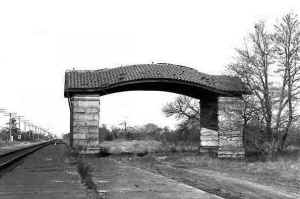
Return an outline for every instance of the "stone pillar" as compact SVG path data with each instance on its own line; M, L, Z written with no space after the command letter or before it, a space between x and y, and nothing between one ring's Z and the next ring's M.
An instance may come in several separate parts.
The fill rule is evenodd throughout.
M85 150L98 144L99 142L99 118L100 104L99 97L95 96L75 96L70 99L71 105L70 103L71 109L71 136L73 139L73 147L84 151Z
M212 96L210 97L201 99L200 102L200 120L201 124L200 137L200 153L205 153L216 154L218 150L218 100L217 96Z
M240 98L234 97L219 97L218 104L219 109L218 112L218 118L219 122L218 126L219 130L219 139L218 158L245 158L245 152L243 144L243 125L242 114L244 103Z

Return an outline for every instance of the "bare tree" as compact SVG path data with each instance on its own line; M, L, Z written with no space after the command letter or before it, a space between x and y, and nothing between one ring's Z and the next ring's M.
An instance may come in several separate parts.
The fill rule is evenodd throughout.
M273 35L274 46L276 58L278 69L276 72L280 74L281 80L281 86L279 91L278 100L278 109L276 119L276 124L275 128L277 132L278 136L277 135L278 149L283 150L288 133L291 126L297 117L295 111L295 105L297 101L299 93L299 84L300 76L299 78L300 67L299 62L300 40L300 35L299 22L296 14L289 13L283 17L279 23L274 26L275 32ZM281 137L279 131L282 130Z
M174 116L175 116L176 119L193 120L199 120L200 122L200 110L199 101L194 99L190 97L184 96L180 95L182 96L177 97L174 102L170 102L166 104L163 108L163 112L165 113L167 117Z
M237 53L238 53L237 62L228 66L228 70L234 75L240 77L247 86L253 93L255 97L250 97L244 98L245 103L247 109L245 113L252 113L250 114L244 115L244 119L248 120L251 115L259 110L263 118L261 119L265 125L265 130L269 138L272 136L272 93L271 91L272 83L270 79L270 67L272 66L274 57L274 52L272 46L271 34L266 32L264 22L260 22L254 26L254 32L250 34L248 43L245 43L245 47L242 49L236 49Z
M243 120L243 126L244 128L247 127L248 123L251 122L255 122L260 126L264 123L263 121L264 117L261 114L261 110L258 105L258 100L257 102L256 98L251 95L244 95L242 99L245 105L243 108L241 116Z
M235 63L228 66L228 70L233 74L241 78L253 93L253 96L244 97L245 104L244 121L248 120L254 117L261 120L268 138L270 149L272 153L283 150L288 134L290 127L297 118L295 108L300 90L299 82L300 78L299 76L300 70L299 61L300 39L299 22L296 15L292 14L287 14L281 19L279 23L275 25L273 33L268 33L265 29L265 24L261 22L255 25L254 32L250 36L243 49L237 49L238 56ZM260 112L261 117L258 116Z
M262 150L273 155L276 152L284 149L289 130L298 117L296 110L296 106L300 92L300 63L299 65L300 58L299 54L300 50L300 33L299 22L296 15L292 14L286 14L274 27L273 32L267 32L264 22L260 22L255 25L253 33L249 34L249 38L245 42L244 48L240 49L236 49L238 55L235 62L227 67L231 75L238 76L245 84L252 91L253 95L243 97L245 104L242 116L245 127L249 122L258 121L258 127L262 129L266 137L262 137L265 141L263 146L260 146ZM180 96L173 102L167 104L163 109L167 116L174 116L179 119L190 120L200 120L200 110L199 103L191 98L184 96Z

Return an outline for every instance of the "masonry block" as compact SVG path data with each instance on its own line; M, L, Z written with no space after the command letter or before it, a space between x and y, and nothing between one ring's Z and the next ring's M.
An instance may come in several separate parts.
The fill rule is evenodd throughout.
M243 144L243 124L242 113L244 105L243 101L239 98L235 97L219 97L218 104L219 109L218 112L219 141L218 156L220 158L245 158L245 152Z
M204 147L204 146L211 147L217 147L218 145L218 131L213 130L204 128L202 128L201 131L200 139L201 143L201 146Z
M90 96L76 96L71 98L71 106L72 116L71 121L73 144L73 148L88 148L98 144L99 142L99 136L98 132L99 126L99 118L100 102L98 97Z
M200 152L208 153L207 152L216 154L220 158L244 158L245 154L243 143L243 121L241 117L244 105L242 100L236 97L222 97L212 96L207 98L200 100L200 112L201 110L200 119L201 123L200 140Z
M207 153L217 153L218 147L218 100L217 96L212 96L210 97L201 99L200 102L200 121L201 125L200 136L200 152Z

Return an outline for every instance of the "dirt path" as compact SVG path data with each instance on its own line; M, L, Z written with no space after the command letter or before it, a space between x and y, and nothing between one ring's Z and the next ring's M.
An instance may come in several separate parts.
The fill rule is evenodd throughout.
M244 195L246 196L248 195L254 198L300 198L300 191L299 189L299 194L290 192L288 193L283 190L282 190L277 187L276 188L269 186L267 186L256 183L243 179L236 178L232 177L227 174L211 171L199 169L193 169L188 171L189 172L199 176L206 175L212 177L213 177L220 183L224 183L225 181L228 187L228 188L237 190L243 193L248 193Z
M132 199L204 199L222 199L222 198L198 189L194 187L176 181L155 173L119 162L109 158L90 158L83 160L90 164L94 170L92 173L93 177L93 180L96 184L99 192L103 198L116 199L121 199L125 198Z
M266 186L243 179L233 177L228 174L226 174L209 170L196 168L190 169L174 167L168 164L159 162L152 162L150 163L141 161L133 160L128 160L124 159L120 161L142 168L160 174L169 178L197 188L217 195L225 198L234 199L253 199L295 199L300 198L300 193L288 193L282 190L270 186Z

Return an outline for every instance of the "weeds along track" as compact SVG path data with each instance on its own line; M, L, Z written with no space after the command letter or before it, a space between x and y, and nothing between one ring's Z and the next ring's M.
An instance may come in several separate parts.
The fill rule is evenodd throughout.
M14 150L10 151L0 155L0 171L1 171L7 168L11 165L15 163L16 163L30 154L44 147L54 143L55 142L57 142L57 140L50 140L52 141L47 141L40 143L32 145Z

